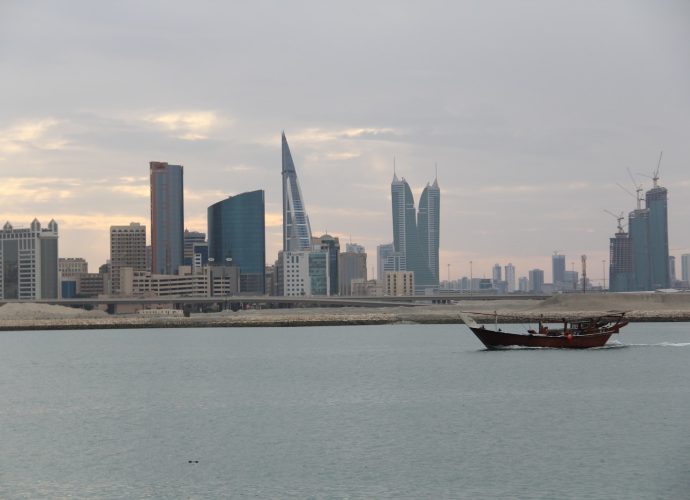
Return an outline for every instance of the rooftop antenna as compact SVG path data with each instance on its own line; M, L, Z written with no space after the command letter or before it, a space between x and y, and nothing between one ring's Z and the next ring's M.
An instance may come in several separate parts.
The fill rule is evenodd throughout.
M622 222L623 219L624 221L624 212L622 211L621 210L620 214L616 214L606 209L604 209L604 211L612 216L617 219L617 225L618 233L622 233L624 232Z

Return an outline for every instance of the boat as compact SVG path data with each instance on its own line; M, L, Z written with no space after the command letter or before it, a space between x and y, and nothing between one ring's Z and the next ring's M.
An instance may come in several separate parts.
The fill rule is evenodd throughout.
M539 348L557 348L580 349L604 346L612 335L617 333L629 322L624 318L625 313L608 314L599 316L581 317L574 319L552 319L540 318L537 329L527 329L525 333L515 333L504 331L498 327L497 316L493 329L477 323L472 317L465 313L460 313L461 319L488 349L498 349L516 347Z

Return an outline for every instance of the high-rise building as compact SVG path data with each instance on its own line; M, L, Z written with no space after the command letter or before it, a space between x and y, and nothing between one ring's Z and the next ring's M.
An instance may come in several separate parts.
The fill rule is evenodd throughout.
M620 224L614 238L610 238L609 275L609 290L612 292L623 292L633 290L633 250L632 241L629 237L628 233L624 232Z
M329 266L329 295L334 296L338 295L339 291L338 275L339 265L340 247L339 238L324 233L319 239L319 243L317 249L328 254Z
M505 266L505 280L507 283L506 291L509 293L515 292L516 288L515 273L515 267L510 263Z
M113 294L120 294L123 288L122 277L122 269L129 268L133 271L146 271L146 226L133 222L128 225L110 227L110 292Z
M206 242L206 234L202 232L191 231L185 228L183 238L183 264L189 266L194 266L194 244L202 244Z
M675 256L669 256L668 264L669 274L669 280L670 286L673 286L676 280L676 260Z
M646 192L646 207L649 211L649 249L650 277L652 289L663 288L667 288L670 286L669 279L669 270L668 266L669 258L668 231L667 194L667 189L663 187L658 186L658 174L654 176L654 184L653 188Z
M690 281L690 254L681 254L681 279L686 282Z
M649 248L649 209L637 208L629 213L629 237L631 241L633 268L633 291L642 291L651 290L651 278Z
M405 257L401 252L396 252L394 244L390 243L377 246L377 278L382 284L384 280L384 273L388 271L397 271L404 270L406 266Z
M258 190L229 197L213 205L208 208L208 258L217 264L227 262L228 265L239 267L240 271L240 293L263 294L265 283L265 206L263 190Z
M53 299L58 297L59 292L58 273L58 226L54 219L50 221L47 228L43 229L39 221L35 218L28 228L14 228L8 221L0 232L0 298L4 300L14 299L23 300Z
M540 269L534 269L529 271L529 291L536 293L541 293L544 283L544 271Z
M177 274L179 266L183 264L184 241L183 170L182 165L170 165L165 162L152 162L150 164L151 222L152 274Z
M561 255L554 251L552 258L552 282L555 289L561 289L565 280L565 271L566 267L565 260L565 255Z
M329 284L328 253L319 251L295 251L293 252L281 252L283 262L282 266L283 270L283 290L284 296L302 296L329 295Z
M523 276L518 278L518 290L521 292L528 292L529 290L529 281L528 277Z
M434 276L429 266L428 254L423 251L417 224L417 220L413 197L408 183L403 177L400 181L395 173L391 186L392 214L394 245L395 251L403 255L405 260L405 270L414 272L414 279L416 290L422 292L429 288L438 288L438 275ZM439 207L438 202L431 203L429 192L427 198L427 208L422 218L424 227L428 229L431 219L431 215L428 207L432 205ZM438 216L434 224L438 224ZM438 241L436 234L434 241Z
M498 283L502 281L501 276L501 272L502 270L500 264L497 263L493 266L492 271L492 283L495 288L498 284Z
M338 278L340 293L343 296L352 294L352 280L358 280L362 283L367 282L367 255L364 248L360 245L354 244L346 244L346 252L341 253L339 259Z
M419 240L421 248L423 261L426 263L435 281L435 285L438 285L439 279L440 204L440 190L436 179L435 178L432 185L427 184L422 193L419 203L419 212L417 218L417 223L419 234Z
M283 251L307 251L311 249L311 230L296 172L295 167L284 132L282 138L282 190L283 212Z

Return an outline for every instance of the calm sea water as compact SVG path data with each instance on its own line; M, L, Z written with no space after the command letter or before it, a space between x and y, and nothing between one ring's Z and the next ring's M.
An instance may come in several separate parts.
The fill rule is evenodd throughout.
M67 331L0 333L0 498L571 498L575 499L690 498L690 324L630 324L612 347L585 351L539 350L486 351L465 326L387 326L306 328Z

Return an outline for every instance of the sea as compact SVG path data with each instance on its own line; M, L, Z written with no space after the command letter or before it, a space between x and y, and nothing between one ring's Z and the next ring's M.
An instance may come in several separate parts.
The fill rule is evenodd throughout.
M637 323L628 326L605 347L589 350L515 349L488 352L464 325L407 325L285 328L164 329L0 332L0 499L295 498L506 499L690 499L690 323Z

